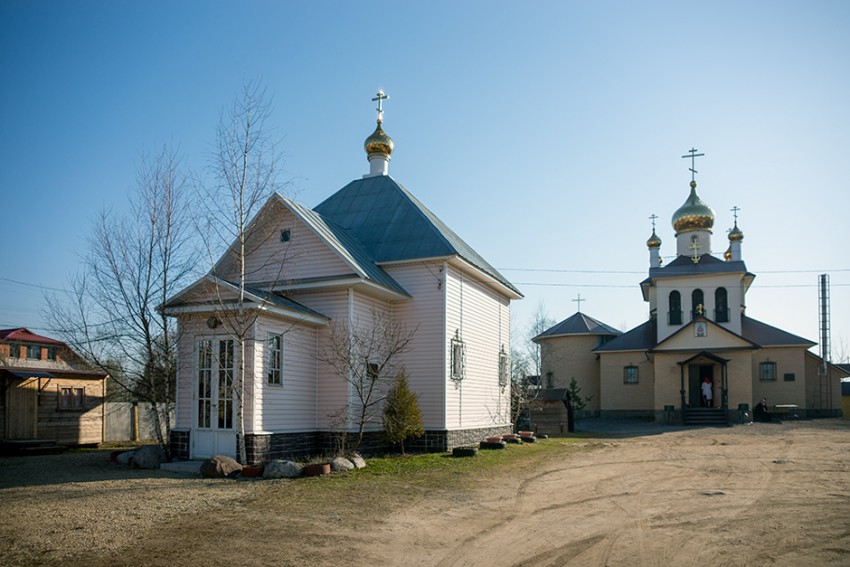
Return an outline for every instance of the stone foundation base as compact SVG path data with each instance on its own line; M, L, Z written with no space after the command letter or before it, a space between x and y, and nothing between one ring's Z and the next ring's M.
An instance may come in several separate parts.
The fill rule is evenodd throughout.
M171 429L169 437L170 453L170 457L182 460L189 460L190 434L190 430L177 430Z
M245 434L247 465L260 465L276 459L297 459L320 455L335 455L340 453L341 442L338 433L322 431L257 434ZM500 435L511 432L511 426L503 426L463 430L426 430L425 436L418 438L410 438L405 441L405 450L416 452L446 452L461 446L476 445L486 437ZM358 451L367 454L394 452L399 449L387 443L383 436L383 432L366 432ZM170 437L172 456L177 459L188 460L190 456L190 431L182 430L172 430ZM349 433L346 447L350 448L355 435ZM237 437L237 448L241 440Z

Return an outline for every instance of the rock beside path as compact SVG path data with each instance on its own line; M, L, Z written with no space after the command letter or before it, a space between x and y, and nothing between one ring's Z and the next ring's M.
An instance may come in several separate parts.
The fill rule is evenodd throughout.
M304 475L303 465L289 460L277 459L266 464L263 474L264 479L297 478Z
M200 468L200 472L204 477L213 478L234 478L242 469L242 465L235 460L229 457L221 455L216 455L203 462Z

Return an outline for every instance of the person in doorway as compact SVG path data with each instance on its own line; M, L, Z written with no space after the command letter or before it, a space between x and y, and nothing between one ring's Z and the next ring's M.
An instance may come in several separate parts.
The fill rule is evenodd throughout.
M711 381L709 377L705 377L704 381L701 385L702 397L702 403L703 407L713 407L713 392L712 385Z
M754 420L761 422L768 422L772 421L772 416L768 409L767 402L766 398L762 398L762 400L755 406L754 411Z

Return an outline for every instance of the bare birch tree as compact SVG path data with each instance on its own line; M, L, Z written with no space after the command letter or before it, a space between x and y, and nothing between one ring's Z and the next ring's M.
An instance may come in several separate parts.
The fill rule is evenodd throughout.
M112 382L131 393L133 398L150 404L158 442L167 451L171 412L175 398L177 337L175 323L161 311L167 298L183 285L194 268L195 255L187 236L188 221L186 176L182 173L180 161L171 148L165 146L158 154L142 156L134 191L130 194L130 212L122 216L104 209L94 221L82 270L70 283L71 293L70 299L54 295L47 298L47 319L60 336L91 365L109 374Z
M245 438L245 392L246 347L253 338L250 333L263 305L246 299L246 285L252 280L246 266L247 259L263 242L263 224L254 218L271 195L286 186L279 182L280 160L276 144L267 125L271 109L265 90L257 82L243 84L243 92L222 115L216 130L216 141L209 168L211 181L200 186L198 201L206 210L204 233L213 276L235 291L235 301L221 292L221 285L214 288L218 296L217 316L225 329L234 339L237 346L235 376L230 377L229 395L235 396L237 433L239 438L239 457L242 464L247 462ZM276 274L282 273L284 258L275 258ZM227 250L224 263L215 262L222 247ZM265 291L262 301L268 300L271 292Z
M349 423L356 427L356 434L350 450L356 451L362 443L366 429L370 424L381 423L383 405L390 387L401 371L398 360L399 355L408 350L416 330L409 331L400 323L384 312L373 311L371 321L365 322L355 321L348 325L339 323L331 325L325 348L319 354L319 360L333 368L345 381L353 398L339 413L345 417L346 431Z

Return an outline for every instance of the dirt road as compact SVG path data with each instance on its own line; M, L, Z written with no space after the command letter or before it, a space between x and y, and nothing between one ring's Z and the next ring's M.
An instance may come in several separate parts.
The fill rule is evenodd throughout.
M587 566L788 565L803 566L850 565L850 430L844 422L826 421L783 424L758 424L727 429L700 429L634 438L604 441L602 449L580 454L527 473L513 488L486 492L478 502L399 514L399 531L383 539L391 557L407 556L404 564L452 566L470 565Z
M555 452L530 464L470 478L475 481L437 491L399 484L357 500L357 492L346 492L349 502L302 501L313 493L296 491L296 484L211 482L200 479L177 480L156 474L142 482L109 479L103 487L95 479L66 489L36 484L18 489L0 484L0 506L17 525L0 527L0 539L19 555L5 555L5 563L125 565L268 565L325 564L430 566L501 565L632 566L743 565L850 566L850 423L838 419L789 423L670 431L585 441L588 450L565 454ZM96 509L108 515L113 508L134 509L123 498L135 498L146 519L127 517L124 530L116 530L116 516L103 528L118 532L118 538L93 532L72 519L72 508ZM44 542L53 532L71 547L75 538L85 538L89 546L64 553L56 543ZM76 496L72 507L55 499L70 489ZM158 518L154 502L168 502L167 515ZM48 511L59 508L64 523L57 524ZM63 525L78 530L64 538ZM41 531L28 539L27 527Z

